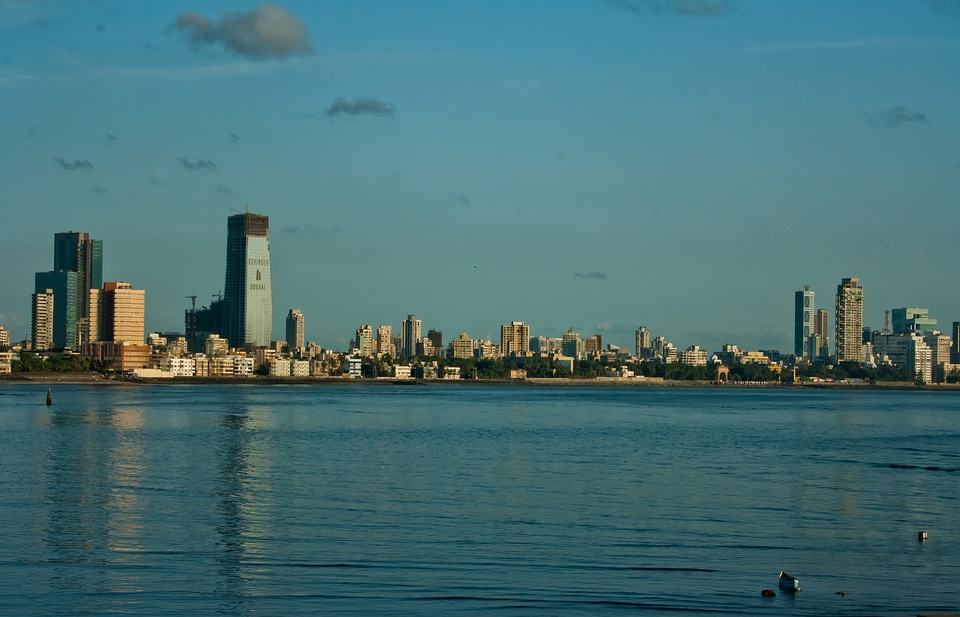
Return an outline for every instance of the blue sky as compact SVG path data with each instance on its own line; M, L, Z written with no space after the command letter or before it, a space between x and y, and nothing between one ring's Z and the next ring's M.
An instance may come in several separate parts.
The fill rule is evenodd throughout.
M885 308L923 306L945 327L960 317L960 288L952 283L960 242L960 0L755 0L291 1L276 5L230 2L0 0L0 196L4 234L0 252L0 322L18 340L29 331L33 273L51 268L53 233L78 229L104 241L104 280L124 280L147 291L147 330L182 330L188 294L205 305L223 286L227 215L245 208L270 216L276 339L289 307L304 311L308 340L343 349L361 323L399 325L409 312L450 339L461 333L498 340L500 324L525 320L534 336L558 336L569 327L629 347L640 324L676 344L792 350L793 291L808 283L832 318L833 295L841 277L858 276L865 288L865 324L880 328Z

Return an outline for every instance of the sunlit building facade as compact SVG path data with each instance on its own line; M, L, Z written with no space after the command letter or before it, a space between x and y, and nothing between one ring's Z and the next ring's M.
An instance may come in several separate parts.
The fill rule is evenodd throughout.
M268 346L272 338L272 295L269 240L268 235L269 217L249 212L228 217L226 271L224 288L223 329L222 336L228 340L231 347Z

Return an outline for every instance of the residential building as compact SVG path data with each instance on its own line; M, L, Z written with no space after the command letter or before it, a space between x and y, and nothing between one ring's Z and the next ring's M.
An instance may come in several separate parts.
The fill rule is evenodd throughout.
M890 364L902 367L907 367L908 363L908 356L910 352L910 337L906 335L883 334L877 333L872 336L872 349L875 360L879 364Z
M433 346L432 340L428 337L423 337L417 342L416 349L416 355L420 357L433 357L437 355L437 351Z
M422 337L421 333L422 321L417 319L415 315L411 314L402 322L401 345L400 355L406 357L414 357L416 354L416 344Z
M904 336L909 340L907 363L907 369L915 378L919 383L928 384L932 382L932 357L930 349L918 333L911 333Z
M11 374L12 372L13 352L7 351L0 351L0 374Z
M134 290L129 283L119 281L104 283L102 293L98 294L100 307L98 316L99 328L99 336L98 340L120 342L143 343L145 331L145 290Z
M287 359L277 358L268 362L268 369L270 377L291 377L291 362Z
M506 357L511 356L525 356L529 355L530 349L530 337L529 326L521 321L514 321L509 325L501 325L501 343L500 348L502 356Z
M587 355L599 355L602 350L602 335L598 334L584 340L584 350Z
M929 318L929 309L913 307L905 307L891 310L892 318L893 334L896 335L914 332L922 335L937 329L937 320Z
M931 363L933 367L950 363L951 347L951 337L943 334L938 331L932 331L923 336L924 343L930 348L931 358Z
M307 360L290 360L291 372L291 377L310 377L310 362Z
M474 341L465 333L463 333L451 342L452 352L452 358L470 358L474 356Z
M31 335L35 349L41 351L52 349L54 345L54 304L55 300L53 290L49 288L32 295L32 322Z
M642 325L636 332L636 356L639 358L648 358L650 355L651 347L650 332Z
M35 274L35 293L39 294L46 293L49 289L53 295L53 339L52 348L77 348L79 341L79 334L76 308L78 277L77 273L73 271L55 271Z
M811 361L817 354L815 347L816 343L815 332L814 305L814 292L806 284L803 289L795 292L795 318L794 351L795 356L804 360Z
M0 327L0 349L9 348L11 343L10 338L9 331L2 327Z
M695 366L707 366L707 352L699 347L698 345L694 345L680 352L679 351L678 361L683 364Z
M233 361L233 375L236 376L249 377L253 376L255 368L255 359L251 357L235 355L228 358Z
M376 343L377 353L380 356L388 355L391 357L396 357L396 347L394 344L394 339L392 336L392 326L383 324L377 328L377 339Z
M290 309L286 318L286 342L288 347L292 350L302 349L305 345L305 319L303 313L297 309Z
M442 331L431 329L428 332L427 336L430 340L434 349L439 350L443 348L442 338Z
M562 337L549 337L540 336L530 338L530 348L531 352L535 352L541 354L547 354L560 353L562 349Z
M857 278L843 278L837 289L835 305L835 345L837 361L842 362L851 361L861 363L865 361L862 338L863 334L863 290Z
M229 341L231 347L268 346L272 338L272 295L269 240L268 235L269 217L248 212L227 217L227 234L226 270L223 303L223 330L220 334Z
M102 362L112 362L112 369L119 372L127 373L137 369L150 367L151 353L150 347L142 342L138 344L134 343L106 341L84 343L81 347L81 355L86 358Z
M215 334L209 334L205 342L205 355L210 358L221 357L225 357L229 349L229 341Z
M582 343L578 334L573 327L570 327L567 332L562 335L561 351L564 356L575 358L580 358L580 352L582 349Z
M366 324L362 324L356 332L356 336L355 341L358 352L361 357L370 357L375 355L376 351L373 335L373 330L371 325Z

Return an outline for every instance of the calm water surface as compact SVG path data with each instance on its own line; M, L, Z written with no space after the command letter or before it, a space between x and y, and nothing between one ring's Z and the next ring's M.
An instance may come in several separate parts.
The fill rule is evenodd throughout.
M12 615L444 615L597 615L702 613L716 615L899 615L960 610L960 396L950 393L587 388L226 386L54 387L54 406L45 407L45 386L0 385L0 613ZM800 578L803 593L762 598L759 590L774 587L781 568ZM926 544L916 541L919 529L930 532Z

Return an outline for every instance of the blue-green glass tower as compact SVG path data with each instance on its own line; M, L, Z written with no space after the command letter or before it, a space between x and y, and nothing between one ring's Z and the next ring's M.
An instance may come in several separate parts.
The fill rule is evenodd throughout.
M79 277L77 273L72 271L60 271L56 272L39 272L35 274L35 293L43 293L47 289L51 289L54 295L53 314L53 342L54 348L75 348L78 341L78 325L76 303Z

